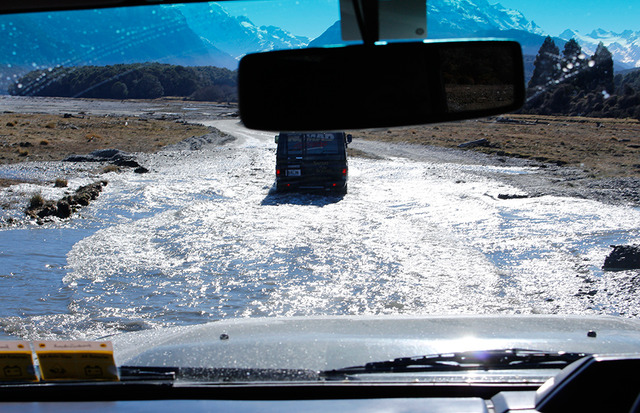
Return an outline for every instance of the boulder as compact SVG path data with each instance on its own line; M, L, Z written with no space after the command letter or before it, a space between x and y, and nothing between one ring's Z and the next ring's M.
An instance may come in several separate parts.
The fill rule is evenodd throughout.
M97 150L85 155L72 155L65 158L62 162L108 162L116 166L136 168L141 168L141 165L137 161L135 156L117 149L104 149L100 150Z
M603 269L606 270L640 269L640 245L634 244L629 245L610 245L614 249L606 258L604 262Z
M486 147L490 146L490 142L485 138L481 138L483 139L474 140L459 144L458 147L461 148L469 148L482 147Z
M97 150L85 155L71 155L62 160L64 162L110 162L135 160L134 156L128 153L121 151L117 149L104 149L100 150Z

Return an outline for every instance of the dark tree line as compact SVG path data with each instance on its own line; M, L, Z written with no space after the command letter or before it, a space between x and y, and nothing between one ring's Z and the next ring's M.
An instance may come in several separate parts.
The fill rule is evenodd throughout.
M610 107L607 109L616 117L632 117L640 120L640 70L635 70L625 74L619 74L614 77L614 83L616 94L608 103Z
M212 67L188 67L156 63L147 63L143 64L123 64L108 66L58 67L46 71L38 70L29 72L8 88L11 95L28 96L73 97L119 99L152 99L164 96L176 96L199 100L237 102L237 72L222 68Z
M562 54L551 37L547 37L539 50L534 63L534 71L527 88L528 97L522 112L534 114L556 114L576 116L636 118L640 120L640 74L636 72L614 76L612 55L601 42L592 56L587 56L576 41L572 39L565 44Z

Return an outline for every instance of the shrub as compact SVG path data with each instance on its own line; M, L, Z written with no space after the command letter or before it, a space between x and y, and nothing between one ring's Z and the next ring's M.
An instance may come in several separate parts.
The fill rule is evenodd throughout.
M63 188L68 186L68 182L66 179L62 178L57 178L54 182L54 186L58 188Z
M103 168L103 173L115 172L119 172L120 170L120 168L118 166L114 165L108 165Z
M85 135L85 138L89 141L93 140L94 139L102 139L102 136L98 135L100 134L93 133L89 133Z
M129 93L128 88L126 84L120 81L117 81L112 85L110 90L111 92L111 97L114 98L119 99L123 99L127 97Z
M30 209L34 209L40 207L44 205L45 201L43 197L40 193L36 193L31 196L29 203L29 207Z

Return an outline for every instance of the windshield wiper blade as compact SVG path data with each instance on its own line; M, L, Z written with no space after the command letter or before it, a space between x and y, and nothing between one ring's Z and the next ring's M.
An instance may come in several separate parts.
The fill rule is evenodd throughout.
M365 365L349 367L321 372L321 376L327 378L357 374L382 373L435 372L477 370L531 369L560 369L588 355L588 353L550 352L515 348L513 349L477 351L437 354L422 356L397 358L392 360L366 363Z
M177 380L204 382L236 382L241 381L245 382L260 381L303 381L318 380L318 374L316 371L299 369L278 369L256 368L218 368L170 367L154 367L122 366L120 369L120 381L168 381L172 382Z

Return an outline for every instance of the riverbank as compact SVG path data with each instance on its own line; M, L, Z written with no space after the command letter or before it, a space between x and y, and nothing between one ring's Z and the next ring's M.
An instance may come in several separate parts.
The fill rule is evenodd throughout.
M192 102L172 99L116 101L88 99L33 98L1 96L0 102L0 140L0 164L30 161L61 160L67 156L88 153L96 149L116 148L125 152L153 152L192 136L200 136L207 133L207 128L196 122L200 121L220 119L238 115L236 106L202 102ZM633 119L621 119L520 115L509 115L446 123L399 128L351 131L355 138L456 148L470 142L479 142L468 149L498 156L521 158L544 163L581 168L595 177L640 177L640 121Z
M521 158L541 163L580 168L595 178L628 177L640 177L640 121L633 119L607 119L574 117L518 115L505 115L504 116L414 127L397 128L392 130L372 130L359 132L357 137L393 142L402 142L452 148L458 148L462 146L472 150L501 157Z
M470 162L496 166L505 165L519 165L537 168L537 173L499 177L531 196L555 195L591 199L612 204L626 204L640 207L640 122L633 119L605 119L551 116L506 115L504 116L413 127L371 130L354 132L354 137L375 141L424 145L441 148L447 148L466 158Z
M517 161L540 169L538 176L545 175L544 183L517 181L524 191L535 195L554 194L595 199L606 202L640 205L640 122L632 119L604 119L519 115L506 116L402 128L350 131L356 140L414 144L451 149L477 163L480 156L483 163L498 165ZM0 96L0 149L0 165L28 162L59 161L71 155L81 155L100 149L114 148L127 153L152 153L187 139L207 134L211 130L197 122L235 117L237 107L219 104L165 99L150 101L121 101L50 98L23 98ZM0 187L20 183L20 179L0 175ZM376 156L353 149L350 156Z
M124 152L138 152L151 153L194 136L205 135L209 130L204 126L190 123L177 119L156 119L147 117L77 114L40 114L2 113L0 117L0 164L23 162L61 161L69 156L87 154L95 150L116 148Z

